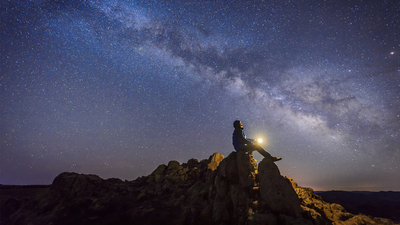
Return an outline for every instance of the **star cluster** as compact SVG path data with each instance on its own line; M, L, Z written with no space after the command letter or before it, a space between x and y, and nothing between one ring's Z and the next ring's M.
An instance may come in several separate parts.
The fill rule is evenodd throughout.
M231 142L233 120L241 119L248 137L262 137L267 140L263 145L271 154L283 158L278 164L282 174L292 178L302 186L310 186L317 190L400 190L400 41L399 36L400 4L393 1L343 1L339 2L307 0L299 1L204 1L60 0L56 1L38 0L29 1L11 0L1 3L0 42L1 69L0 74L0 128L0 184L50 184L55 176L64 171L97 174L104 178L114 177L131 180L149 174L160 164L173 160L183 163L192 158L203 159L218 151L226 156L233 150ZM261 156L255 153L256 160L262 160Z

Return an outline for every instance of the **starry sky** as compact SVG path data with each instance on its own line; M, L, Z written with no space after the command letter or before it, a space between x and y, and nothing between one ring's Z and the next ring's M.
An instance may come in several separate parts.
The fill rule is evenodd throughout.
M379 0L340 1L294 0L255 0L251 1L199 0L7 0L1 2L0 41L1 66L0 71L0 184L50 184L59 173L67 171L131 180L148 175L159 165L174 160L184 163L191 159L206 159L216 151L227 157L233 150L232 144L233 120L241 120L248 138L262 137L265 141L262 146L273 155L284 159L276 163L282 174L295 180L300 186L311 187L316 190L400 190L400 5L399 1ZM254 156L258 162L263 158L255 151Z

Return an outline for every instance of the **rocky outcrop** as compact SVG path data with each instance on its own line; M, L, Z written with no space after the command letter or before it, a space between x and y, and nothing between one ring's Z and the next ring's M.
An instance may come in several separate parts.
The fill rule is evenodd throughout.
M191 158L187 163L180 164L176 161L171 161L166 165L160 165L148 176L141 177L133 181L124 181L114 178L105 180L95 175L86 175L74 173L63 173L55 178L49 190L36 198L25 202L9 200L5 203L9 208L10 215L6 215L2 217L3 224L138 224L247 224L251 225L266 224L305 224L309 225L336 224L391 224L390 220L369 217L360 215L356 216L347 212L340 205L326 203L309 188L302 188L289 178L281 176L278 168L271 160L263 159L258 165L251 154L233 152L226 158L219 153L213 154L209 159L200 161Z
M275 211L297 218L301 217L301 211L300 202L293 188L289 179L281 176L280 172L277 166L268 159L264 158L260 163L259 168L260 166L259 173L260 185L261 197L270 208Z

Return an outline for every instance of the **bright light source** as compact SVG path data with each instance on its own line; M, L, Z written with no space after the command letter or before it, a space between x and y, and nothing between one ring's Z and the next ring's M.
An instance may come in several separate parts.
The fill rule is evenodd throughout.
M257 140L258 143L262 143L263 141L264 140L260 138L258 139Z

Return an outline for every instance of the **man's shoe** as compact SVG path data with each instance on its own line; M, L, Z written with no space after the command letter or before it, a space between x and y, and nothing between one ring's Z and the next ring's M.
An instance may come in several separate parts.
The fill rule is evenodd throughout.
M277 161L281 160L283 158L279 157L272 157L274 162Z

